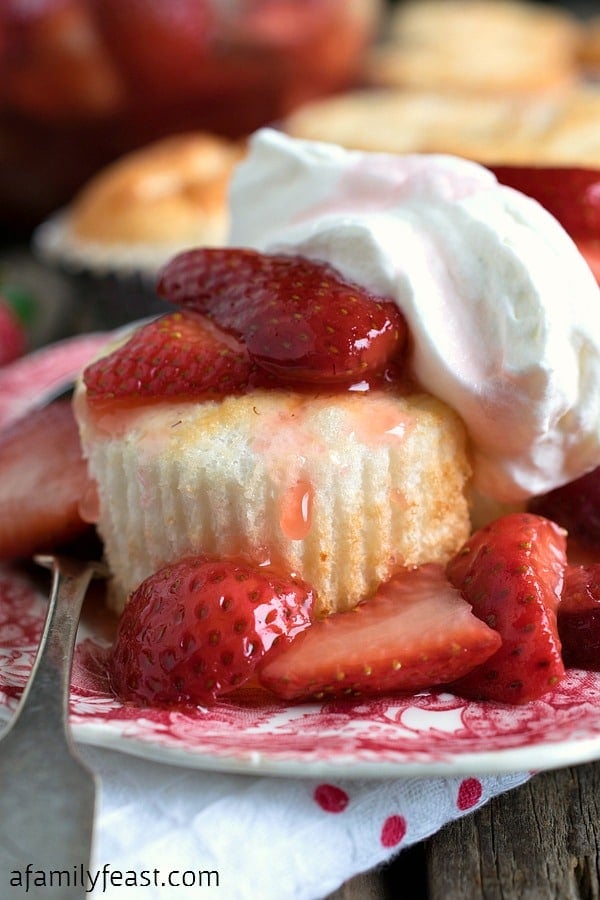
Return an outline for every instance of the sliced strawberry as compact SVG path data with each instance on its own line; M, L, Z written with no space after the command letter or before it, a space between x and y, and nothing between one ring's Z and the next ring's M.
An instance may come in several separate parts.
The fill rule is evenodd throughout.
M224 395L244 390L247 386L254 368L243 346L200 316L178 312L164 316L147 324L133 334L129 341L108 355L94 362L85 369L84 377L89 403L97 404L133 398L148 400L160 398L181 399Z
M479 665L499 648L500 636L472 614L469 606L447 580L441 566L430 564L417 568L404 570L380 587L376 595L349 612L335 613L325 619L317 621L291 644L276 651L259 668L259 680L277 695L287 700L400 691L410 692L450 682Z
M583 476L531 501L529 507L531 511L555 521L569 532L569 536L590 547L600 548L600 466Z
M561 601L558 610L558 626L562 647L562 654L565 666L595 671L600 670L600 563L587 566L567 566Z
M600 169L577 168L564 166L560 167L498 165L488 167L494 172L501 183L514 188L534 198L553 214L574 239L585 238L597 240L600 233Z
M186 558L164 567L144 581L133 594L122 616L110 663L111 679L117 695L122 698L156 704L207 703L242 684L251 677L259 661L280 641L291 641L311 623L314 594L308 586L293 576L282 577L269 568L250 565L240 560L199 557Z
M36 552L50 550L86 531L90 526L81 519L78 507L88 485L87 468L82 456L77 428L69 401L60 401L40 410L31 412L0 434L0 559L26 557Z
M453 689L464 696L516 704L535 699L554 687L565 675L557 630L556 613L561 593L566 562L566 534L557 525L542 517L524 513L505 515L479 530L447 566L449 579L472 605L474 613L502 636L501 648L481 666L453 685Z
M65 339L57 343L43 347L0 368L0 428L5 428L40 405L40 398L52 393L59 394L73 383L83 367L100 349L108 340L107 336L102 334L88 334Z
M159 293L168 300L207 316L243 341L251 358L262 368L282 380L330 384L348 383L383 370L401 350L406 337L406 327L403 317L394 303L346 280L331 266L299 257L263 254L250 250L230 248L192 250L179 255L166 265L159 277L157 288Z

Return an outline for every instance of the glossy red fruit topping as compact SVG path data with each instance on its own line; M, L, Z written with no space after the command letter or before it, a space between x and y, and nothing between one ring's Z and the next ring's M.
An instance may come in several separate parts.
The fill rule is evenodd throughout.
M474 613L500 634L503 642L501 648L482 665L452 686L454 690L464 696L516 704L535 699L555 687L564 675L556 618L566 563L566 534L556 524L539 516L518 513L504 516L477 531L447 567L448 577L472 606Z
M553 214L573 238L590 238L597 239L600 232L600 169L565 167L523 166L488 166L496 175L500 183L510 186L534 198Z
M595 548L600 547L600 466L583 476L531 501L529 505L531 511L555 521L568 531L570 537L575 538L582 543Z
M561 602L558 609L558 626L562 647L563 660L567 667L600 671L600 564L596 563L588 566L568 566L566 570Z
M472 614L469 606L447 580L441 566L431 564L402 571L381 587L375 595L351 611L338 613L317 621L291 644L276 651L259 668L259 680L277 695L287 700L400 691L410 692L452 681L481 663L497 650L500 644L500 636Z
M245 349L233 336L224 333L200 316L177 312L154 320L135 332L128 342L88 366L83 373L88 401L93 405L136 398L143 401L168 397L172 400L216 396L244 391L255 369Z
M330 384L348 384L383 370L400 354L406 338L405 321L395 304L347 281L332 266L300 257L264 254L243 248L196 249L181 254L166 265L159 277L157 288L160 295L173 302L207 316L222 328L235 335L246 345L249 355L260 367L284 381Z
M36 552L50 550L80 535L89 528L79 515L79 504L88 486L87 467L81 453L78 431L69 401L60 401L40 410L30 412L0 434L0 559L26 557Z
M241 685L251 677L259 661L271 651L277 642L291 641L311 623L313 596L311 589L300 580L290 576L282 577L269 568L254 566L239 560L190 557L164 567L144 581L133 594L122 616L110 663L111 680L117 694L121 699L165 705L183 703L206 704Z

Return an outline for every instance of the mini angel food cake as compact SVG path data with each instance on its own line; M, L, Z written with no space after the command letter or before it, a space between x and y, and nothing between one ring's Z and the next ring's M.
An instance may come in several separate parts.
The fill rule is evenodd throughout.
M470 534L469 503L475 493L490 504L514 506L586 472L600 463L600 288L563 227L535 201L498 183L493 174L479 165L452 157L369 154L293 139L268 129L256 133L233 181L231 247L192 250L171 260L159 275L158 293L174 304L174 312L140 327L86 369L74 403L83 447L97 492L96 519L113 575L113 603L122 611L130 592L166 566L174 604L181 579L174 571L192 558L240 559L266 572L273 567L311 586L318 620L343 615L417 565L429 574L455 556ZM461 641L451 640L448 654L462 656ZM558 547L564 539L556 528L551 534Z
M115 418L80 409L80 423L90 471L100 488L100 528L115 581L113 595L120 609L130 591L163 564L200 551L221 556L242 555L260 564L270 561L285 571L297 572L315 588L319 613L351 608L402 565L446 561L466 539L470 527L465 489L469 473L463 428L456 414L434 398L420 393L404 396L393 390L367 396L259 389L215 401L153 404Z

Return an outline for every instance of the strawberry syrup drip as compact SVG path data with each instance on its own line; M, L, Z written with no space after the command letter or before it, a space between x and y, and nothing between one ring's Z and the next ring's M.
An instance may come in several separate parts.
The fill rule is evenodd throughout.
M295 483L285 491L280 501L279 520L281 529L285 536L291 540L303 540L308 536L312 525L312 512L314 493L314 489L310 481L303 479Z

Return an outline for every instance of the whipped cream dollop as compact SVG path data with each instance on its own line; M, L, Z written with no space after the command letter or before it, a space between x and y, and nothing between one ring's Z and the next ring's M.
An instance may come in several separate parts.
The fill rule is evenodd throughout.
M271 129L262 129L251 138L247 159L239 165L231 187L232 226L229 243L269 252L291 253L329 262L347 278L395 301L407 319L413 342L412 370L420 385L455 409L464 422L471 440L475 488L483 494L511 504L561 485L600 464L600 291L589 267L561 225L533 199L500 184L490 171L468 160L442 155L390 155L351 151L332 145L294 139Z

